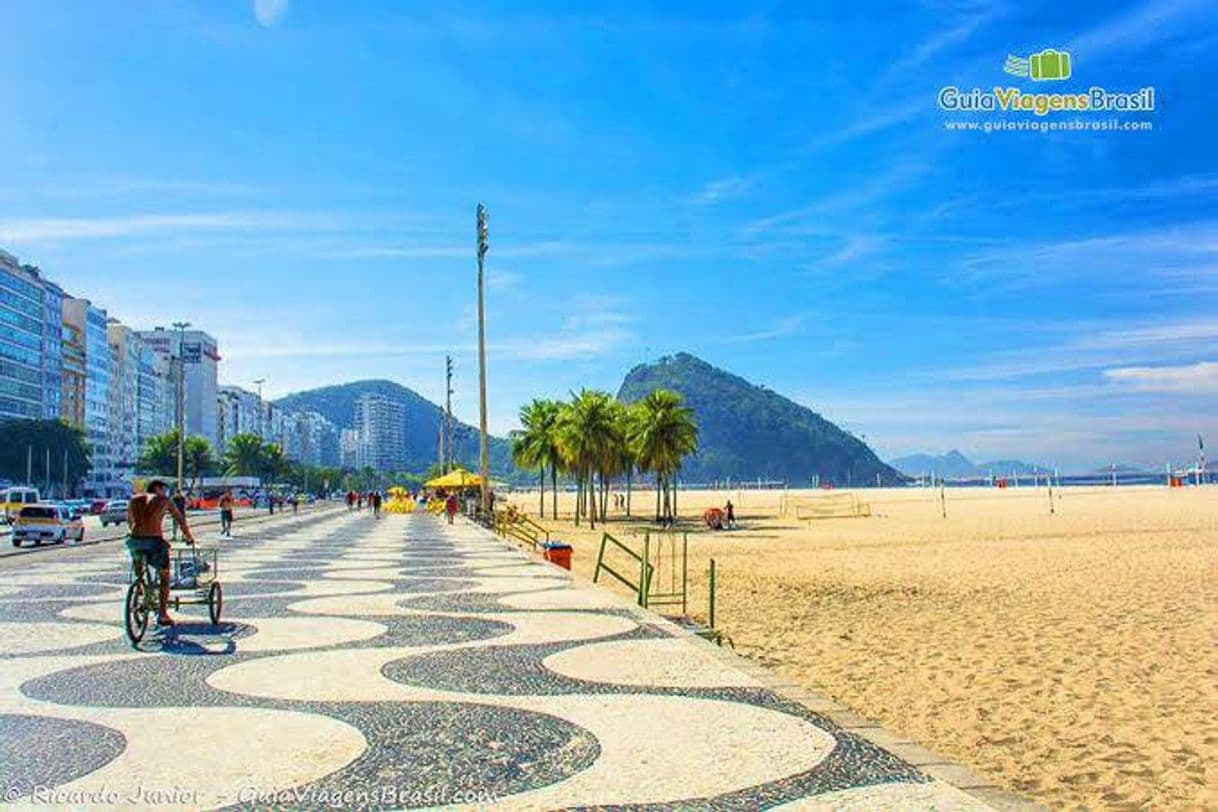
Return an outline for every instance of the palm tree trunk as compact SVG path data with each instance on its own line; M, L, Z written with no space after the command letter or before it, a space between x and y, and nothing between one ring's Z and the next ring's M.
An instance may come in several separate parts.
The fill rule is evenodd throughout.
M557 462L551 462L552 507L553 519L557 522L557 487L556 483L557 479Z
M594 473L589 469L586 476L587 482L586 494L590 508L588 512L589 520L589 528L595 531L596 523L596 513L595 482Z
M633 465L627 467L626 476L626 498L625 505L627 518L630 518L631 514L631 491L632 483Z
M539 489L540 502L539 507L539 517L544 517L544 499L545 477L546 472L544 463L540 466Z
M656 503L655 520L657 524L661 522L661 494L663 487L663 479L660 473L656 472Z
M579 514L584 506L584 480L583 475L577 473L575 476L575 526L579 528Z
M677 506L678 486L678 478L674 475L672 482L670 486L672 491L672 513L671 517L674 524L676 520L678 510Z

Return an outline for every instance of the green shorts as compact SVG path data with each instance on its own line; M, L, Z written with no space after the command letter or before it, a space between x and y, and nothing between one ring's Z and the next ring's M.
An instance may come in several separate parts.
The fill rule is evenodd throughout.
M157 570L163 570L169 568L169 544L161 537L127 537L126 546L133 557L137 554L142 554L150 565Z

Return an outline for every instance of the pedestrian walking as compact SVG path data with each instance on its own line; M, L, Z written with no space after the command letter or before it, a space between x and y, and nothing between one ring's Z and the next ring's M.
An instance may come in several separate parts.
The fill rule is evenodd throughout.
M447 519L447 523L451 525L454 523L454 518L458 509L458 503L456 495L454 493L450 493L446 498L445 503L445 511Z
M220 510L221 535L227 537L231 537L234 512L233 513L234 500L230 489L223 492L218 501L218 506Z

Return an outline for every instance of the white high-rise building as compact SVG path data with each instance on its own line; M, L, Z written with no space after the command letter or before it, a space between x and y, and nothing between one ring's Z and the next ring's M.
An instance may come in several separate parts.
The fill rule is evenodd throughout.
M377 394L364 394L357 400L355 416L355 428L359 432L360 446L359 463L361 467L366 465L380 471L402 471L405 467L405 408L402 403Z
M356 469L361 467L360 450L360 432L355 429L342 429L340 437L340 466L345 469Z
M145 350L143 343L134 331L114 319L107 321L106 333L110 351L111 367L108 398L111 447L115 479L129 488L140 452L138 416L138 403L141 353Z
M340 460L339 435L334 425L321 414L314 412L288 414L285 419L286 431L284 454L290 459L311 465L338 465Z
M265 421L259 420L259 395L237 386L223 385L218 387L217 430L219 449L223 451L234 436L245 433L258 435L265 428Z
M167 356L176 364L181 364L183 421L186 436L202 436L218 450L219 446L217 389L217 368L220 358L216 342L208 333L198 330L179 330L159 327L150 331L140 331L139 336L154 351Z
M110 386L112 359L107 333L107 312L91 304L88 300L67 296L62 299L64 337L71 336L72 347L77 354L72 395L72 409L64 402L65 419L82 429L90 446L92 467L82 484L84 496L104 497L120 492L124 486L116 468L117 459L112 441L110 401ZM65 359L65 374L68 365Z

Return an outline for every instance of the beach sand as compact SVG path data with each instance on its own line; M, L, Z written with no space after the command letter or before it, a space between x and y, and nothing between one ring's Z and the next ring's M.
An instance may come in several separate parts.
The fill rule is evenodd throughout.
M948 489L946 520L933 491L916 489L858 490L876 514L869 518L804 520L778 518L781 491L681 492L680 503L690 534L691 613L705 617L707 559L715 557L718 568L717 626L730 635L739 652L991 778L996 783L1057 807L1218 809L1218 488L1168 490L1164 487L1072 488L1061 490L1052 516L1045 488ZM576 574L591 578L600 534L570 525L571 494L559 494L560 521L544 520L555 536L573 542ZM731 496L743 527L731 532L701 532L691 520ZM641 547L640 524L614 513L607 529ZM635 492L634 512L654 510L654 492ZM513 500L536 516L536 491L513 494ZM667 585L666 560L654 578ZM810 490L786 498L816 497Z

